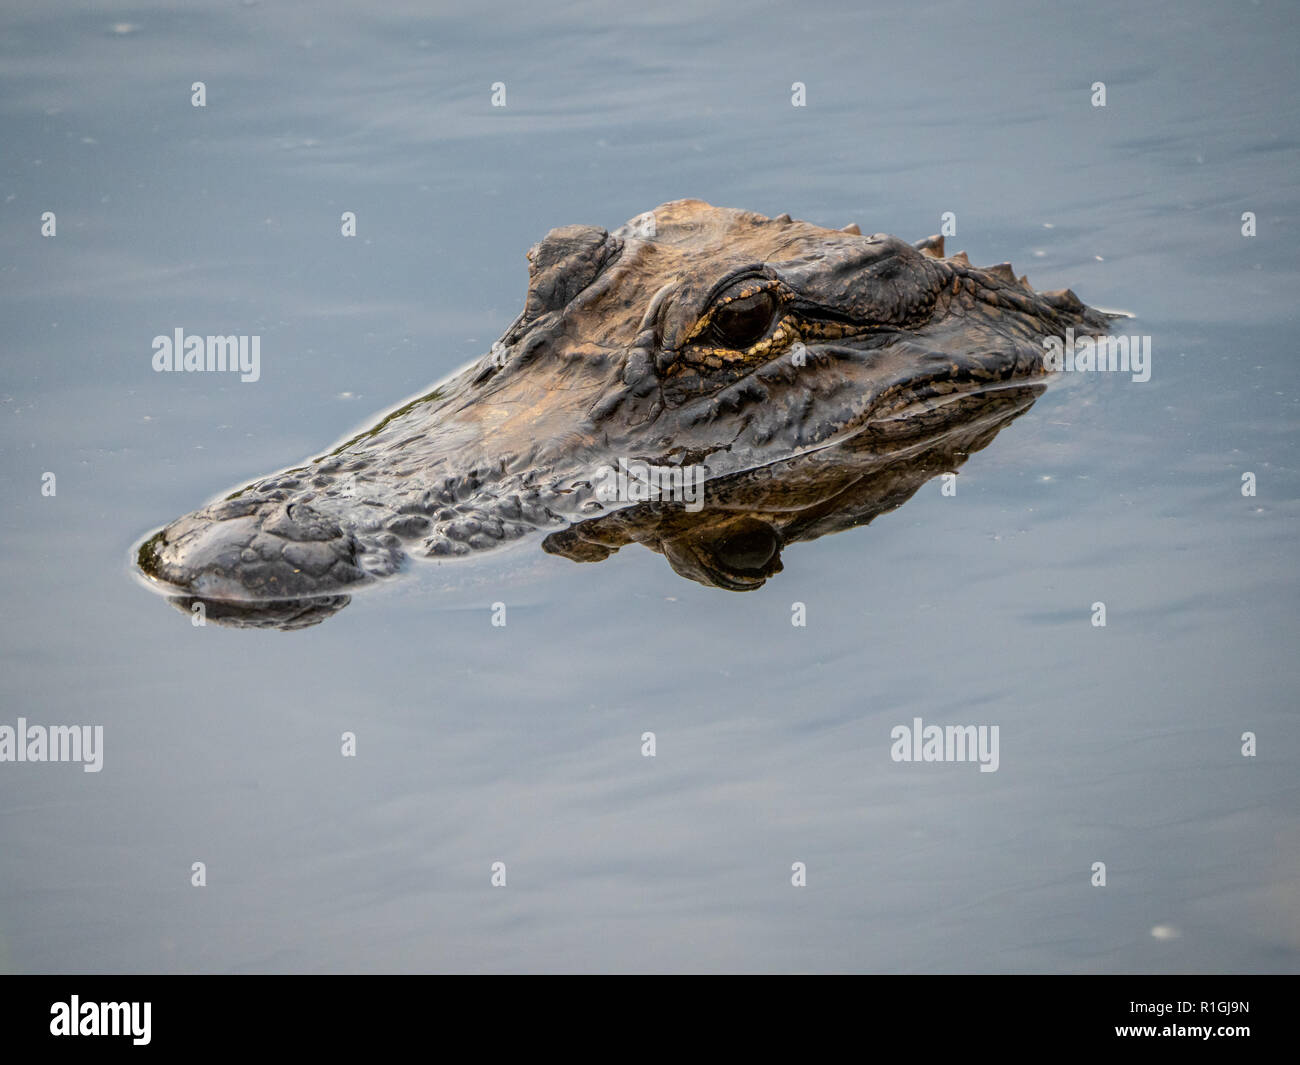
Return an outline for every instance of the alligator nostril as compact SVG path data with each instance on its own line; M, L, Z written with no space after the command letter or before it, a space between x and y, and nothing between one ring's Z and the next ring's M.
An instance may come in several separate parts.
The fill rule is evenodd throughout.
M265 500L256 496L244 496L225 500L208 507L207 512L212 521L226 521L248 516L253 513L264 504Z
M342 535L342 530L334 520L323 515L304 503L293 503L282 509L276 508L261 524L262 531L294 541L319 541L336 539Z

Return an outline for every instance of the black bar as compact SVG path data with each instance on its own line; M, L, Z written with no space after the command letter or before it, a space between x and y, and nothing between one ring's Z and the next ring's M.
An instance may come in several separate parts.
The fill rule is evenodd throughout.
M451 1039L470 1039L462 1051L489 1055L522 1039L536 1054L547 1048L609 1052L638 1045L674 1056L696 1043L689 1030L741 1045L758 1039L766 1048L782 1038L819 1060L835 1033L850 1033L853 1046L867 1053L898 1045L921 1049L998 1050L1120 1049L1130 1043L1135 1054L1206 1047L1218 1056L1292 1047L1295 1039L1294 978L1257 976L989 977L859 977L835 988L784 979L748 979L742 987L644 987L645 978L624 981L571 978L565 987L486 986L443 976L95 976L7 976L0 985L0 1042L8 1061L23 1061L13 1051L97 1053L112 1044L131 1053L320 1048L332 1055L411 1045L452 1050ZM51 1034L69 1019L75 995L82 1026L133 1018L140 1032L149 1003L147 1044L136 1035ZM122 1003L137 1004L133 1015L120 1009Z

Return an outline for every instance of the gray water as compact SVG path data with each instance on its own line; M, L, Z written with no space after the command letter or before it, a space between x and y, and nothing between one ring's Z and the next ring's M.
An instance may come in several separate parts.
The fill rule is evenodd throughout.
M6 3L0 19L0 436L3 521L0 722L103 725L103 766L0 762L0 969L22 972L510 971L1269 972L1300 970L1300 730L1297 726L1297 234L1300 137L1293 3L895 4L499 4L434 15L424 3ZM953 498L935 481L873 525L787 549L784 573L746 595L696 586L635 544L598 566L527 548L468 564L424 564L312 629L288 633L195 626L130 576L128 550L143 534L232 487L302 459L485 351L522 306L526 249L556 225L616 225L665 201L685 197L917 240L956 214L955 248L1135 316L1126 331L1152 337L1152 379L1075 374L964 466ZM152 372L151 338L175 330L262 336L262 379ZM915 719L999 727L1000 765L895 763L890 729ZM340 237L341 212L357 212L358 237Z

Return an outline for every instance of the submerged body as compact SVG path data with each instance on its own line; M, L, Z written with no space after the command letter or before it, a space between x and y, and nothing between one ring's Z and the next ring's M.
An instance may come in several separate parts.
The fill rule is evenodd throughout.
M890 236L829 229L686 200L663 205L612 233L585 225L554 230L529 252L530 281L524 310L489 354L324 456L252 484L165 527L140 545L140 569L170 592L216 604L216 614L249 624L307 624L339 608L355 586L395 573L409 556L442 558L478 552L545 530L547 550L579 559L598 558L635 539L663 552L687 577L738 590L761 584L784 542L834 531L825 509L854 495L848 527L901 502L927 477L958 464L1028 405L1044 377L1044 338L1105 333L1107 316L1084 306L1070 291L1037 293L1006 266L976 269L961 255L945 258L939 237L911 245ZM627 461L658 469L687 467L703 488L702 507L610 497L601 484L607 470ZM696 545L684 554L670 548L685 535ZM703 562L699 543L722 545Z

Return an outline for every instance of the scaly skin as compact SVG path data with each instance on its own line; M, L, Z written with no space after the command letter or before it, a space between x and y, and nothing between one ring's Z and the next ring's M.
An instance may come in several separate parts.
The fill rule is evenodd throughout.
M529 252L530 279L525 309L490 353L323 457L252 484L163 528L137 552L142 571L174 592L223 602L233 616L245 605L280 603L271 624L315 614L303 605L398 571L408 556L440 558L478 552L543 530L552 534L620 508L595 497L593 471L626 457L656 465L703 464L711 489L744 474L852 440L853 455L904 449L961 422L980 396L1043 377L1043 338L1074 328L1079 336L1105 333L1107 319L1066 291L1036 293L1005 266L976 269L961 255L945 258L939 237L913 246L888 235L868 236L684 200L663 205L612 233L588 225L557 228ZM547 543L564 554L563 539Z

